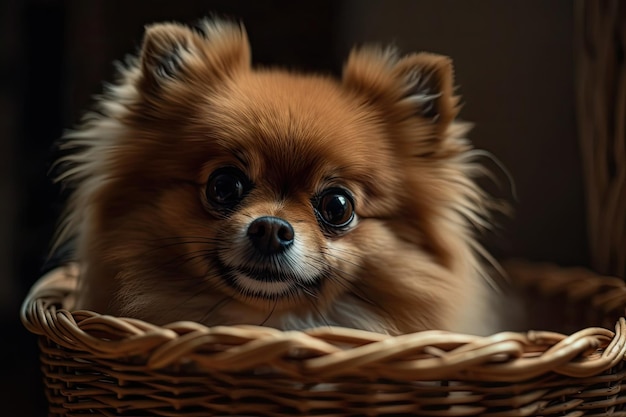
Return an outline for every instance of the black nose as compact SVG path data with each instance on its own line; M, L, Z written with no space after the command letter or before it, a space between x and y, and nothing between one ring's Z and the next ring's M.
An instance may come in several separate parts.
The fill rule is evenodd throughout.
M247 234L254 247L261 253L267 255L280 253L287 249L293 243L295 233L290 223L281 218L270 216L264 216L254 220L248 227Z

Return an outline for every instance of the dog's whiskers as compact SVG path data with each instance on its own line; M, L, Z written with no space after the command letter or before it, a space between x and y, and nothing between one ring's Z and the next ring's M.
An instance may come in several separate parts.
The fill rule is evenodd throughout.
M210 317L215 313L217 312L234 300L231 297L227 296L221 299L214 304L202 317L201 322L205 323L209 322Z
M362 302L375 307L382 311L386 311L380 305L372 300L356 286L350 284L350 281L356 281L360 278L357 274L351 273L340 268L327 263L322 263L319 259L314 259L311 263L311 259L307 259L311 266L327 270L332 273L326 274L326 278L343 288L344 291ZM358 263L342 258L342 257L324 250L322 253L326 256L331 257L339 261L361 268ZM360 257L360 255L344 250L343 252L350 255ZM344 277L350 278L347 281Z
M273 300L274 302L272 307L269 313L265 318L259 325L262 326L266 324L270 319L274 313L278 302L278 299L274 297Z

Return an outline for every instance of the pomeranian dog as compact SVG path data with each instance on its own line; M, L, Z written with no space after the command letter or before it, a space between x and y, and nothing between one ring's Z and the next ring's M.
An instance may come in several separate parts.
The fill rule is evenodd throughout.
M483 171L466 136L469 126L456 120L459 99L454 95L452 60L428 52L400 56L393 48L355 47L346 61L341 78L251 66L251 53L244 27L232 22L206 19L194 27L170 22L147 27L139 53L119 68L119 74L78 128L66 134L59 144L65 155L57 160L58 180L71 190L55 246L71 241L80 273L74 309L89 309L101 313L134 317L158 324L187 319L208 325L254 324L286 329L339 326L396 334L432 329L483 332L488 319L485 257L475 235L489 220L488 198L474 179Z

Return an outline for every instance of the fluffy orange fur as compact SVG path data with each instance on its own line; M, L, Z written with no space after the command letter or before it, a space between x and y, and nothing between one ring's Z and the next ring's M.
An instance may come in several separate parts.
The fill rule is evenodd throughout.
M446 57L425 53L400 56L391 48L366 47L352 50L340 79L251 66L249 45L243 28L231 22L204 20L196 29L173 23L148 26L139 55L120 68L118 81L101 97L79 128L66 134L60 145L69 153L59 161L60 177L72 191L56 242L73 241L80 275L75 308L144 319L159 324L179 320L192 320L207 324L260 324L288 329L335 325L396 334L427 329L474 331L485 328L485 274L475 233L476 227L487 223L486 197L473 179L482 171L466 138L467 125L456 121L458 99L454 96L452 62ZM271 218L291 231L277 250L253 247L253 220ZM228 207L218 205L245 186ZM337 226L333 214L349 220Z

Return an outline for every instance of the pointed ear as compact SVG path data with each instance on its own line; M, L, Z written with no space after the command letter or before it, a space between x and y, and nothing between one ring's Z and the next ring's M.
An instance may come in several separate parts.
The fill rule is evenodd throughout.
M148 26L147 25L141 49L141 67L146 86L155 88L164 83L180 77L184 61L190 59L190 55L197 53L194 49L194 34L188 29L181 25L170 23L165 24L156 24Z
M203 20L192 28L177 23L160 23L147 26L141 48L140 59L142 78L142 87L145 92L156 92L173 82L208 82L220 80L239 70L250 67L250 52L246 35L242 27L231 22Z
M454 82L452 62L448 57L429 53L412 54L399 58L393 49L363 49L352 52L344 68L343 83L347 87L366 97L370 104L376 106L392 121L403 121L409 118L417 118L424 124L431 127L434 134L440 138L458 113L458 97L454 96Z
M428 53L419 53L404 57L397 63L394 69L395 75L403 78L408 85L405 94L405 100L415 105L415 111L418 116L432 121L432 122L446 127L458 115L458 97L454 96L454 78L452 62L450 58L440 55Z

